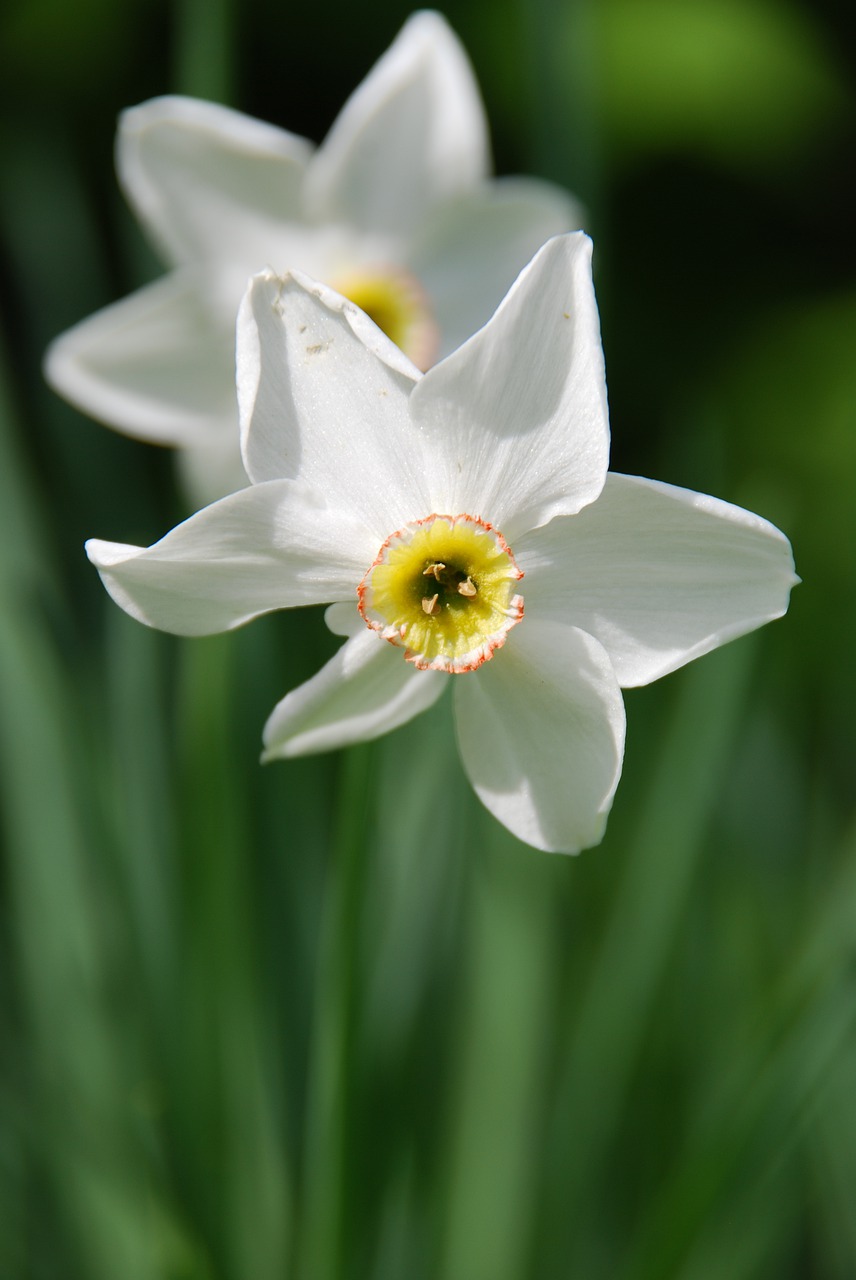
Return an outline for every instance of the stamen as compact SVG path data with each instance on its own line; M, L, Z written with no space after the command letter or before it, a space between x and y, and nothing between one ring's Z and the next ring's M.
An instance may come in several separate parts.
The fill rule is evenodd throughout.
M477 587L472 581L471 577L468 576L465 581L459 583L457 587L458 593L463 596L469 598L475 597L477 593Z
M423 570L423 576L434 576L435 580L439 583L441 580L440 574L446 569L446 565L440 562L436 562L431 564Z
M424 597L421 602L423 611L429 616L435 616L441 612L441 608L438 602L439 598L439 593L435 593L433 597Z

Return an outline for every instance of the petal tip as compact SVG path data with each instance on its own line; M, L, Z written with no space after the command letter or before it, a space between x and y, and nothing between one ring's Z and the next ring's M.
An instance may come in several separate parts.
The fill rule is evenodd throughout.
M51 340L43 354L41 367L44 380L53 391L66 398L70 395L67 388L74 375L74 357L71 353L68 338L68 329Z
M89 561L99 572L111 569L125 560L131 559L143 549L124 544L111 542L91 537L84 542L84 551Z

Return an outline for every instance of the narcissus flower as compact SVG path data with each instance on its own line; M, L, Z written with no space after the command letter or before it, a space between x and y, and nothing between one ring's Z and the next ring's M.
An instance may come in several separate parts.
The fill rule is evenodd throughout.
M177 97L157 98L122 114L117 143L117 170L127 198L172 273L86 320L56 340L46 358L46 374L55 389L84 411L127 434L180 449L185 479L196 502L208 501L247 484L239 454L234 379L234 320L248 277L266 266L305 271L358 303L421 369L450 352L488 319L516 275L546 238L581 226L579 209L561 189L530 178L491 180L486 122L472 70L457 39L438 13L417 12L347 103L322 146L316 150L302 138L211 103Z
M264 730L265 759L294 756L375 737L409 720L451 690L463 767L485 806L518 837L545 850L575 851L600 840L621 768L625 721L620 687L644 684L784 612L795 579L789 541L767 521L728 503L664 484L607 472L609 439L604 368L586 236L557 236L539 251L486 326L423 376L351 302L295 272L280 279L269 271L253 279L238 320L238 379L244 463L253 485L202 510L149 549L92 541L86 547L113 598L148 625L190 636L228 629L270 609L332 601L327 624L348 639L318 674L278 703Z

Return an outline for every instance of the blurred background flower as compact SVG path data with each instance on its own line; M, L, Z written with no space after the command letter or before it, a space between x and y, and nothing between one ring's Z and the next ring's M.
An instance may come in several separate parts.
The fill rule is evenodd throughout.
M128 621L107 600L81 549L93 528L144 545L186 513L163 452L108 432L60 403L41 382L42 350L58 332L160 273L116 189L111 153L118 111L166 91L218 100L317 140L409 14L401 5L309 7L290 14L268 0L124 0L8 0L0 15L0 268L3 280L0 380L0 771L3 835L0 1275L88 1280L277 1277L413 1280L841 1278L856 1274L856 1110L856 826L854 818L856 439L853 36L844 7L805 0L569 0L563 3L462 0L444 10L472 59L488 109L498 172L532 174L572 189L589 209L615 437L612 467L717 494L761 512L791 536L802 580L787 619L626 698L630 733L624 779L602 848L573 861L532 854L477 809L460 781L442 706L380 743L328 758L257 767L258 727L281 688L306 678L336 645L316 612L271 617L225 639L174 642Z
M440 14L415 13L344 105L320 149L295 135L214 103L191 97L161 96L122 113L117 134L116 166L121 185L151 242L172 269L167 275L77 324L50 346L44 367L49 384L86 413L141 440L177 446L192 506L202 505L248 484L239 453L235 388L235 317L248 279L262 264L301 269L356 301L421 370L452 351L488 320L515 277L546 239L581 226L582 211L561 188L529 178L492 181L486 120L467 57Z

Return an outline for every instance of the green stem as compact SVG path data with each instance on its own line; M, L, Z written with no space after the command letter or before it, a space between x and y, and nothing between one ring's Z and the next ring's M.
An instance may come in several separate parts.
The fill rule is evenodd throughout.
M279 1280L283 1273L290 1234L290 1187L279 1136L281 1100L264 1028L271 1001L256 944L253 885L255 863L245 746L236 736L234 706L236 638L227 635L185 642L181 651L183 705L180 768L184 830L181 850L184 948L182 1017L176 1035L177 1124L183 1128L181 1149L186 1165L185 1174L210 1239L219 1240L228 1275ZM252 758L248 768L258 769L257 758Z
M352 748L343 756L341 788L320 940L309 1073L309 1093L307 1105L305 1190L302 1211L302 1235L296 1273L303 1280L334 1280L341 1275L344 1240L349 1085L352 1078L353 1043L360 971L359 954L362 897L368 845L369 801L373 749L370 745Z
M236 69L233 56L236 43L231 0L182 0L175 6L176 22L174 45L174 81L178 92L223 103L233 103L235 98Z
M523 5L522 23L527 34L530 96L532 122L531 153L533 170L541 177L548 178L570 189L581 199L590 216L587 228L597 221L601 191L595 45L596 10L590 0L538 0Z

